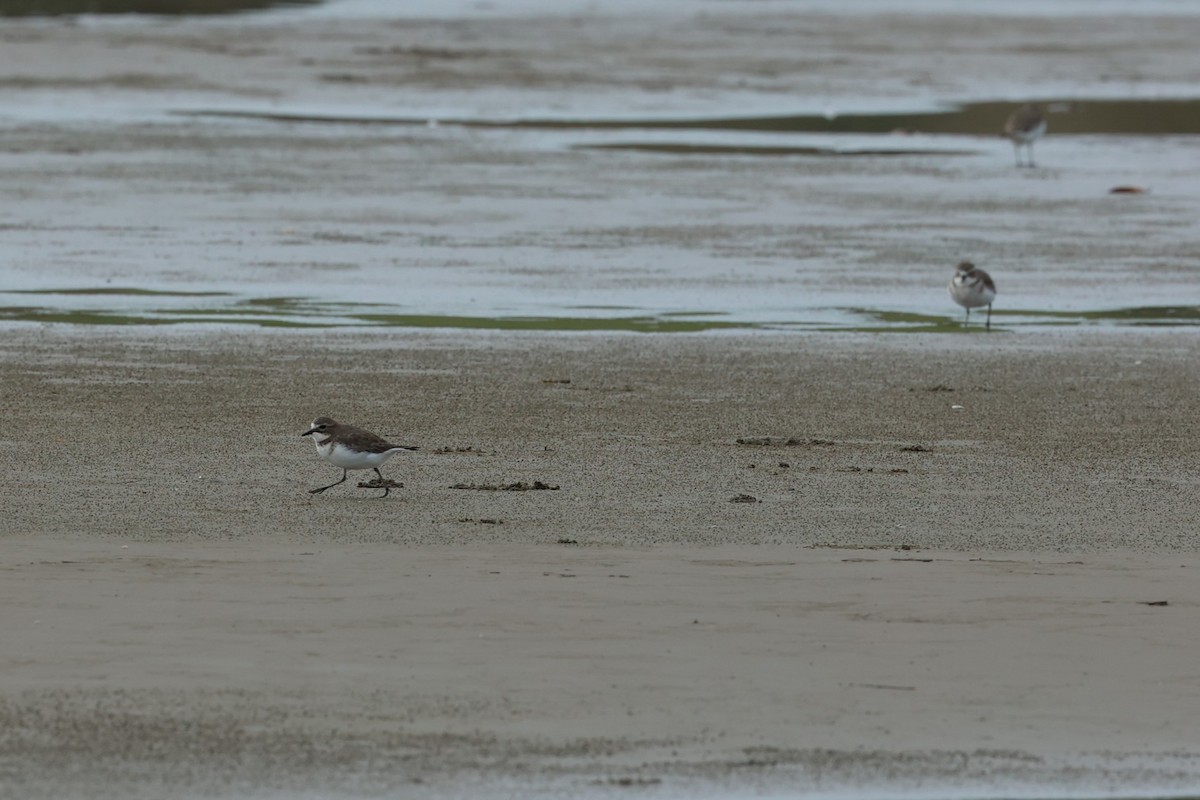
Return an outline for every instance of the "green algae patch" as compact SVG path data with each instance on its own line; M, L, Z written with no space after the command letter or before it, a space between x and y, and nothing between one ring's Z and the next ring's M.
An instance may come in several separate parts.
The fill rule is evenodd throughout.
M785 133L857 134L942 134L993 137L1000 136L1006 119L1019 104L1004 99L964 104L942 104L927 111L884 113L806 114L680 118L640 117L622 118L528 118L524 119L438 118L438 124L487 129L578 130L692 130ZM1200 100L1193 98L1165 99L1117 99L1055 98L1042 101L1048 112L1050 129L1055 134L1092 135L1200 135ZM175 112L181 115L255 119L285 123L381 125L427 127L429 117L375 116L290 112L264 108L260 110L199 109ZM719 154L730 151L723 145L688 144L679 142L644 141L628 143L597 143L592 149L635 149L671 153ZM807 147L745 148L744 155L841 155L837 152ZM846 155L904 155L897 149L883 149L876 153L848 151ZM922 150L912 148L908 154L924 154Z
M197 324L283 328L390 328L568 332L619 332L657 334L696 333L725 330L899 334L970 334L1001 333L1022 329L1077 327L1191 327L1200 325L1200 306L1147 306L1089 310L994 309L991 330L985 326L986 311L977 310L966 325L961 312L938 314L864 307L797 309L794 319L737 320L727 311L698 309L644 313L625 307L568 307L553 315L469 315L402 313L398 307L378 303L334 302L294 296L238 297L226 292L175 292L122 287L84 289L15 290L7 295L39 296L43 304L0 306L0 322L117 326ZM94 300L83 306L71 297L106 296L113 299L98 309ZM167 302L176 299L214 299L201 303L185 302L177 305Z

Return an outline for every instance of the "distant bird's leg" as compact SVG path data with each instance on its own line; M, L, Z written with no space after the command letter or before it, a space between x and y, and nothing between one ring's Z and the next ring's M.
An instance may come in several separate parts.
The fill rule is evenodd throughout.
M344 469L342 479L330 485L310 490L310 494L318 494L323 492L328 489L338 485L346 481L347 477L347 470Z
M988 331L990 331L990 317L992 308L992 304L988 304L988 309L985 328Z
M1013 145L1016 164L1016 167L1021 168L1023 165L1021 158L1020 145L1018 142L1014 141Z
M1031 140L1028 145L1028 165L1031 169L1036 167L1034 160L1034 144Z
M378 468L374 468L379 480L383 485L384 493L380 498L381 499L386 498L388 495L390 490L388 485L382 474Z

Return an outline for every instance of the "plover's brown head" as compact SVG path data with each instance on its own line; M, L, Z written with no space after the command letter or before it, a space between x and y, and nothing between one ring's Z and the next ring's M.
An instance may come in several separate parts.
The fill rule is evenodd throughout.
M310 429L301 435L306 436L317 433L328 434L339 424L330 417L318 417L311 422Z
M956 272L963 274L973 271L976 267L972 262L966 261L961 261L956 268Z

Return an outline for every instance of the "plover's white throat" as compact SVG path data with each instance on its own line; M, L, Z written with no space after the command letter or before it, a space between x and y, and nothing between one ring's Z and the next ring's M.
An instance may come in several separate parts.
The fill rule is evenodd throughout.
M970 262L964 261L957 265L956 272L949 284L948 291L953 300L966 309L966 318L964 324L969 324L969 315L971 308L987 306L988 311L985 329L990 330L990 321L991 307L997 293L995 285L990 275Z
M1033 143L1046 132L1047 124L1044 114L1038 106L1033 104L1026 104L1013 113L1006 122L1004 128L1004 135L1013 141L1017 167L1024 166L1035 167L1033 152ZM1023 164L1021 158L1021 146L1026 146L1028 153L1028 162Z
M312 436L319 457L344 470L342 479L330 485L310 490L311 494L319 494L346 481L348 470L373 469L383 484L384 497L388 496L389 488L378 468L401 450L417 450L417 447L393 444L370 432L353 426L341 424L328 417L319 417L311 423L310 429L301 435Z

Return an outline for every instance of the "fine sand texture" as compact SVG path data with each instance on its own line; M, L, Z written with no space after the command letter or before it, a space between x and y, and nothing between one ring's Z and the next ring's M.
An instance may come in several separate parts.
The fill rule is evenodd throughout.
M195 797L706 796L836 790L1013 792L1187 789L1197 785L1197 580L1196 338L1189 333L960 336L576 335L138 333L87 335L31 327L8 331L0 349L0 385L7 423L0 444L4 645L0 691L0 792L14 797ZM317 497L307 491L339 477L299 434L324 413L422 448L394 459L383 472L406 485L384 500L352 480ZM520 491L477 488L539 482L551 488Z

